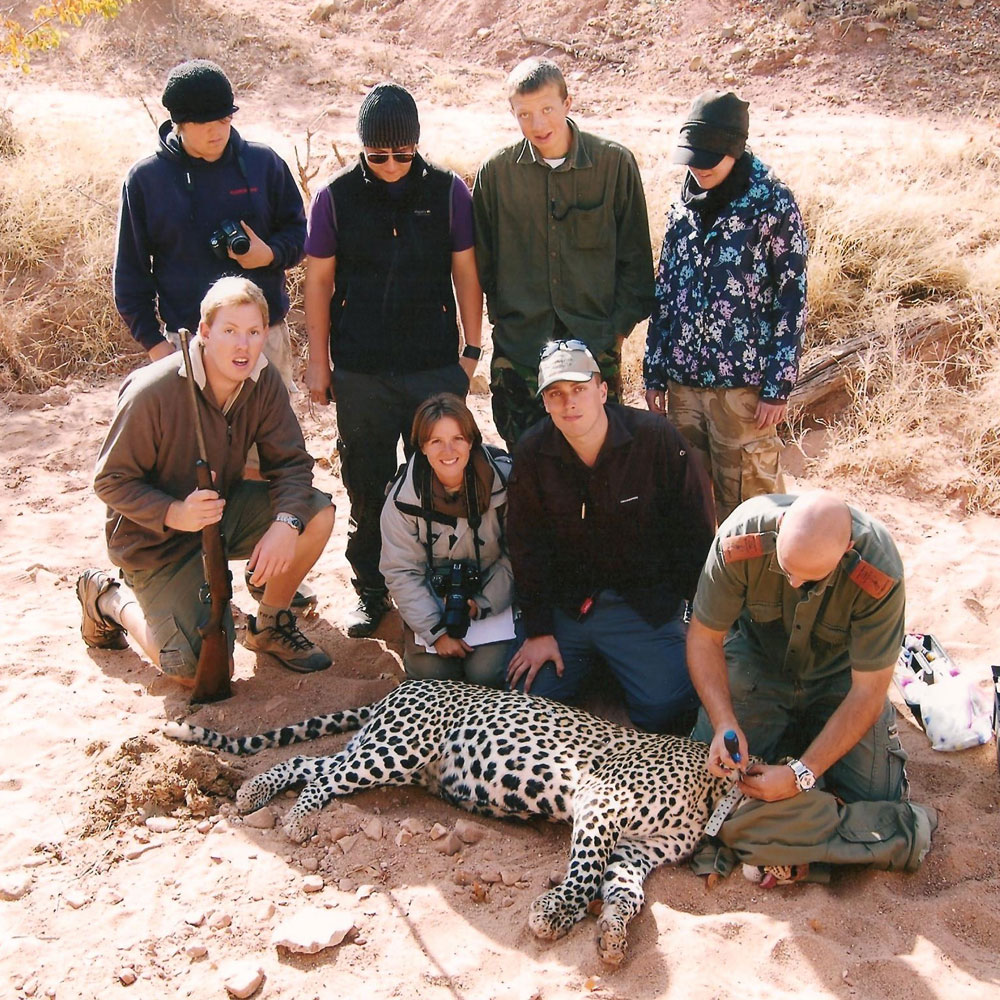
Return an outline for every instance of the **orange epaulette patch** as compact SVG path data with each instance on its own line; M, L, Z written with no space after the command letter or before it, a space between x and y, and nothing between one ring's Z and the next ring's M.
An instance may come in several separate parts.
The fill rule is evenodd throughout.
M725 564L759 557L764 555L764 536L760 534L743 534L745 535L730 536L722 539L721 544L723 557Z
M893 578L865 560L860 558L849 574L850 579L870 596L880 599L888 594L897 581Z

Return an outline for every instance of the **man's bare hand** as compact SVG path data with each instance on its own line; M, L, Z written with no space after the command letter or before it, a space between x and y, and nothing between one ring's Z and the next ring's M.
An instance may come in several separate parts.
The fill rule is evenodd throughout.
M553 662L557 675L561 677L564 671L564 666L555 636L550 634L527 639L513 656L508 667L507 678L511 687L515 687L523 677L524 683L523 690L527 694L537 674L546 662Z
M274 260L274 253L270 246L259 237L245 221L241 219L241 225L250 239L250 248L245 254L237 255L229 248L228 253L229 257L239 263L246 270L269 266Z
M310 361L306 369L304 379L307 388L310 394L310 400L314 403L325 406L335 399L332 386L332 373L328 363L323 360L319 361Z
M255 586L264 586L269 580L290 570L295 554L299 535L296 528L283 522L275 521L268 529L256 544L247 564L248 569L253 571L251 581Z
M164 521L166 527L179 531L190 532L200 531L205 527L219 522L223 515L225 500L213 490L196 489L182 501L174 501L168 508Z
M739 786L747 797L770 802L790 798L800 794L795 775L791 768L786 765L774 765L752 764Z
M763 400L758 400L755 415L755 423L757 428L762 430L770 427L774 427L784 419L787 409L787 403L783 401L768 402Z
M645 390L645 397L649 411L662 415L666 415L666 390L653 388Z

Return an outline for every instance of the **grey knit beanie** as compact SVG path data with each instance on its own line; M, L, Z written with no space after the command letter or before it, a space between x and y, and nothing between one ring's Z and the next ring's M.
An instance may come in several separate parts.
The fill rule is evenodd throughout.
M185 62L173 68L168 76L161 100L168 111L173 122L179 124L187 122L202 123L219 120L228 117L238 110L231 85L223 70L216 64L207 60L199 59Z
M414 99L406 89L396 84L384 83L374 87L365 98L359 110L357 128L362 145L371 148L393 149L418 144L420 129L417 109Z

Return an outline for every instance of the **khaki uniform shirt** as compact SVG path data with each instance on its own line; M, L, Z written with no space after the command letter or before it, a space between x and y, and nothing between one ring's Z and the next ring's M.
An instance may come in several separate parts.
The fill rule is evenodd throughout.
M572 337L583 338L595 355L614 347L616 338L628 334L637 322L648 317L653 303L653 267L646 204L639 170L632 153L618 144L581 131L571 120L572 144L563 164L551 169L526 139L496 152L480 167L473 190L477 266L485 293L497 354L535 369L540 349L554 335L557 318Z
M876 671L891 666L896 660L904 635L905 600L902 561L886 527L873 517L851 507L853 546L828 577L800 590L791 586L776 561L775 542L781 515L796 497L787 495L760 496L742 504L720 528L699 580L693 613L704 626L717 631L732 630L757 667L769 673L806 681L832 676L847 670Z

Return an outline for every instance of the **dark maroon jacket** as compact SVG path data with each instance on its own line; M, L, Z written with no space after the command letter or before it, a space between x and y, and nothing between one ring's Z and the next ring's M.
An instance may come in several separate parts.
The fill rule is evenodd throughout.
M609 422L607 438L592 469L585 466L548 416L525 433L513 454L513 469L508 485L508 539L518 602L523 612L527 637L553 633L552 611L557 607L575 618L587 597L607 588L616 591L654 628L674 617L682 600L691 598L715 532L710 489L700 461L668 420L657 414L615 404L605 404Z

